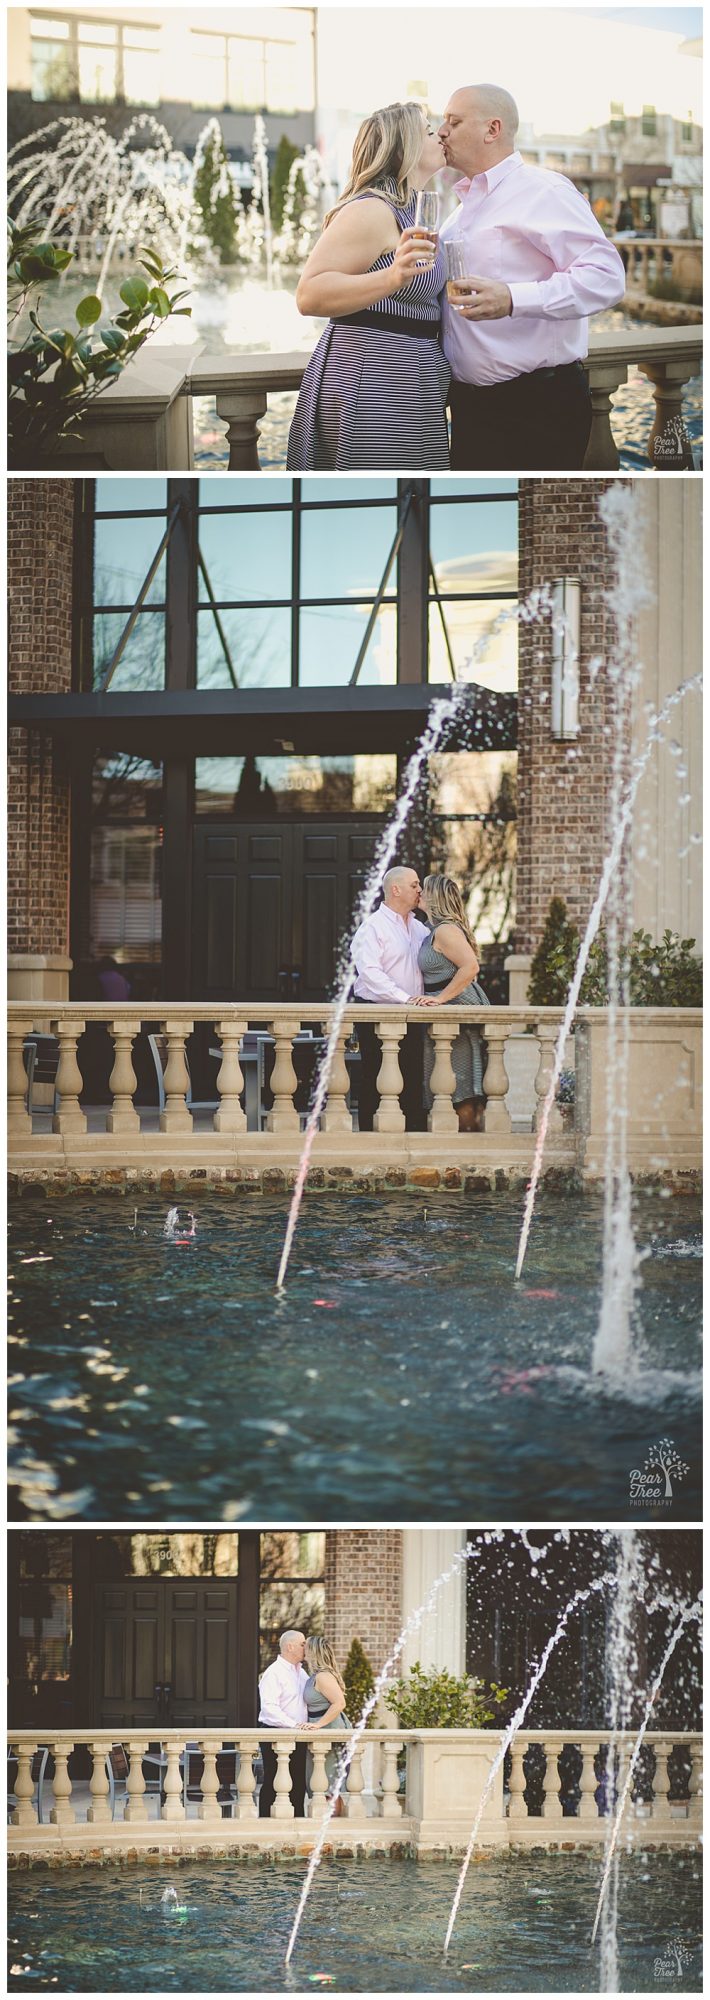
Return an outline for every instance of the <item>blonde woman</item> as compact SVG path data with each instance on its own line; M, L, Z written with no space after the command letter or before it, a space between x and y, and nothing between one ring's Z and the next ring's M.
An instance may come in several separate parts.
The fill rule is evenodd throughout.
M489 1006L487 996L478 982L480 962L476 941L469 927L460 890L454 879L446 874L430 874L425 879L422 892L422 905L431 925L431 936L424 941L419 951L419 966L424 982L424 993L417 1004L423 1007L455 1003L472 1007ZM461 1028L452 1046L451 1057L457 1084L453 1101L458 1113L459 1130L469 1132L482 1129L485 1100L483 1093L484 1044L480 1028L466 1026ZM427 1108L431 1108L430 1081L435 1058L431 1038L426 1036L424 1056L424 1079Z
M287 467L293 471L341 469L449 470L449 455L445 405L450 375L440 344L441 296L447 280L443 250L416 238L413 229L417 192L445 165L442 145L417 103L391 105L367 118L358 132L344 194L326 219L321 237L308 258L295 295L301 313L327 317L329 322L307 367L289 437Z
M323 1637L309 1638L306 1646L305 1663L308 1676L303 1692L308 1711L308 1729L310 1733L332 1728L337 1723L343 1731L343 1741L350 1734L352 1726L345 1713L346 1699L345 1686L331 1646ZM341 1746L332 1746L326 1757L326 1772L330 1795L336 1776ZM336 1817L344 1808L340 1795L336 1805Z

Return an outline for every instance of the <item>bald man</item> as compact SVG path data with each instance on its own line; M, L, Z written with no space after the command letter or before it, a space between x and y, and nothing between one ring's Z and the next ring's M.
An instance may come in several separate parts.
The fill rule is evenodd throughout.
M423 980L418 961L420 948L430 931L414 914L420 907L421 887L416 870L398 865L384 874L382 905L357 928L350 950L355 967L354 997L369 1006L416 1005L423 993ZM423 1032L411 1023L401 1043L399 1057L404 1086L400 1099L408 1129L427 1129L423 1100ZM371 1021L356 1022L361 1059L358 1093L358 1129L371 1131L379 1099L375 1082L381 1061L381 1045Z
M496 85L477 85L453 92L439 130L447 163L463 175L455 186L461 204L441 229L444 244L458 238L464 245L466 277L454 304L447 297L443 307L443 346L451 368L452 469L460 471L556 471L582 468L591 430L591 402L583 360L588 351L588 315L619 304L625 289L624 264L585 199L564 174L524 164L516 145L519 112L511 95Z

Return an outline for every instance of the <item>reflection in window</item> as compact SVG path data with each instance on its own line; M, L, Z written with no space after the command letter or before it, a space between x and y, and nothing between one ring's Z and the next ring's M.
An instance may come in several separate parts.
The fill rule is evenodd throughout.
M200 521L199 538L200 551L207 573L213 596L219 604L237 604L245 600L289 600L291 595L291 550L292 534L290 513L262 514L258 513L232 514L205 515ZM200 603L209 603L209 593L205 576L200 571L199 582Z
M62 1533L27 1531L19 1534L19 1569L21 1578L41 1577L70 1579L72 1574L72 1538L70 1533Z
M111 956L123 967L156 964L160 958L162 915L161 863L162 851L162 771L145 760L126 754L96 758L93 771L90 900L90 957L95 961Z
M19 1619L17 1633L17 1662L20 1677L28 1691L36 1695L44 1683L68 1682L71 1670L72 1628L72 1586L70 1582L61 1582L37 1577L30 1582L21 1582L19 1593Z
M514 692L517 686L518 666L518 626L513 604L497 599L477 601L462 599L444 600L443 610L457 677L500 692ZM451 680L451 673L439 606L430 601L429 614L429 681L438 683Z
M223 819L259 817L260 813L308 814L386 813L396 799L396 756L386 754L345 757L294 756L254 758L219 758L197 759L195 769L195 816Z
M271 609L228 608L219 612L219 626L211 610L200 609L197 621L197 680L200 687L241 687L288 686L291 680L291 609Z
M395 508L382 508L306 512L303 516L301 534L301 595L304 599L329 597L374 598L377 593L396 532L397 519ZM397 589L394 568L389 581L391 594Z
M96 503L94 525L94 560L92 686L99 691L107 685L111 693L133 690L157 690L164 687L166 634L165 607L167 565L163 555L133 629L122 645L129 617L165 533L168 487L165 479L127 480L101 479L96 482ZM113 664L120 645L120 657Z
M186 1530L177 1532L143 1531L99 1536L101 1571L111 1576L228 1577L238 1575L239 1536L237 1531L200 1532Z
M480 751L435 753L428 761L429 793L432 833L431 868L453 875L461 888L472 927L481 946L508 940L515 920L517 833L517 757L515 752Z
M148 691L162 689L165 684L165 655L166 639L164 611L154 612L145 608L139 613L132 630L121 647L119 658L114 666L115 655L124 637L129 613L125 610L118 612L95 612L93 623L93 687L99 691L106 687L112 693L134 690Z
M346 686L350 682L367 629L372 608L367 603L344 606L327 605L302 610L300 616L300 684L304 686ZM378 613L358 679L359 686L395 684L397 675L397 607L385 602Z
M308 1636L323 1635L325 1614L325 1533L321 1531L298 1532L293 1530L261 1534L260 1635L260 1672L277 1656L280 1633L288 1629L302 1630Z
M517 590L518 544L518 511L516 502L504 502L493 506L442 504L430 510L430 546L440 594L488 591L494 594Z

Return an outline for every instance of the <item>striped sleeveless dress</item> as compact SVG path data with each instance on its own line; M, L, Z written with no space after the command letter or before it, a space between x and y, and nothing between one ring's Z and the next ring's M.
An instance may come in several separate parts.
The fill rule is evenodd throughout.
M445 255L441 247L433 264L418 274L409 286L347 320L330 321L321 336L305 373L288 441L287 468L293 471L369 469L425 472L450 469L445 403L451 374L439 342L442 294L446 283ZM393 207L400 231L413 225L417 195L413 193L405 208ZM392 264L394 252L386 251L370 267L374 273ZM382 191L392 196L393 186L384 182Z

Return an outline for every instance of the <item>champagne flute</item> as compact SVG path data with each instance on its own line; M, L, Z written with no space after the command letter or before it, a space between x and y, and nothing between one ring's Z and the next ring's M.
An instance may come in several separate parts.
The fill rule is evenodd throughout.
M463 237L451 237L446 240L445 249L447 268L447 299L454 309L460 311L469 300L466 244Z
M414 226L414 231L424 239L422 249L426 248L427 253L417 258L417 263L425 268L434 261L438 246L439 197L436 191L424 189L417 192Z

